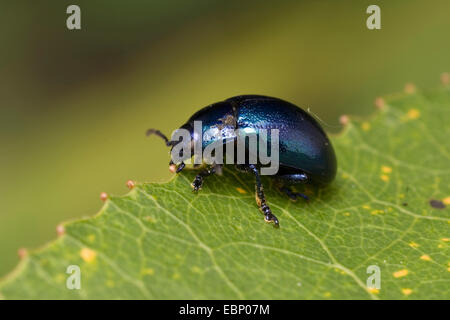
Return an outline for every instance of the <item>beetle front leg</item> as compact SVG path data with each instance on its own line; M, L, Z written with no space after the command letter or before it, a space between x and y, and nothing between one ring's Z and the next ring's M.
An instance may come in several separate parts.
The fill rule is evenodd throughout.
M175 163L171 160L169 163L169 171L173 173L178 173L182 171L185 167L185 163L183 162L181 162L178 166L174 164Z
M275 227L279 227L279 222L276 216L272 213L270 208L269 207L266 202L262 184L259 172L255 165L250 164L248 167L252 172L255 176L256 181L255 188L255 197L259 208L264 215L264 218L266 222L271 223L273 222Z
M202 188L204 178L215 173L220 170L222 165L212 165L206 169L201 171L195 178L191 184L192 188L193 186L193 191L195 192L201 189L201 186Z

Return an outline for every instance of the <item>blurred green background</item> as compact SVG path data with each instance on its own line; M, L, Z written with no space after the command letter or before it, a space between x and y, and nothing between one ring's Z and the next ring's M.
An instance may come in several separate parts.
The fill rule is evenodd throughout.
M436 1L245 1L171 0L135 1L19 1L1 2L0 33L2 44L0 55L0 142L0 276L11 270L18 260L17 251L20 247L35 248L56 237L55 227L60 221L95 214L100 208L99 192L122 194L126 192L125 182L129 179L140 181L164 181L168 179L168 151L158 138L148 139L144 134L147 128L156 127L169 134L196 110L206 105L238 94L253 93L277 96L309 109L327 123L326 130L339 132L338 116L342 114L366 115L372 112L375 96L401 90L408 81L420 87L437 86L441 72L449 71L450 1ZM81 8L82 30L70 31L66 29L66 9L69 4L78 4ZM382 29L371 31L366 28L366 7L377 3L381 8Z

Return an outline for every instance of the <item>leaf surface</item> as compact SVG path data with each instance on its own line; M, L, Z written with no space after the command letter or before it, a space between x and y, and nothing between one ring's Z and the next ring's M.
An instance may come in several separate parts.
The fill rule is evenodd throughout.
M263 180L269 205L281 221L279 230L265 223L254 201L254 177L229 169L225 170L223 176L208 177L202 190L194 195L189 184L196 173L188 171L163 184L139 184L125 196L110 196L99 214L93 217L65 224L65 234L45 247L29 253L15 270L0 283L0 295L7 299L79 299L305 299L449 299L450 273L449 241L450 203L450 91L447 87L429 91L394 95L379 101L383 108L369 120L352 119L341 134L331 138L339 161L336 181L325 189L297 188L310 196L311 202L293 202L279 192L267 177ZM78 265L81 271L81 290L69 290L66 286L68 265ZM367 267L377 265L382 273L380 290L367 288Z

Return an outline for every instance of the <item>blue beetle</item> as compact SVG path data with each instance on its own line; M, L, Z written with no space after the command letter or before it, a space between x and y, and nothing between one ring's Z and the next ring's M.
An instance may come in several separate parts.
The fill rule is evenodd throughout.
M308 113L291 103L277 98L258 95L242 95L233 97L221 102L215 103L203 108L194 114L181 128L186 129L190 132L193 139L194 121L202 121L202 132L206 131L212 127L228 127L236 130L251 129L257 133L261 129L279 129L279 170L273 177L280 182L280 190L287 194L293 200L301 197L308 200L306 195L292 191L289 186L294 184L307 183L322 186L330 183L335 177L337 169L337 163L335 153L330 141L324 131L315 119ZM271 222L278 227L280 223L266 202L261 181L260 173L261 165L246 163L235 166L239 169L253 173L255 177L256 201L263 214L266 222ZM201 187L205 177L221 171L223 165L211 165L199 172L192 183L193 190L198 191ZM173 148L180 141L171 141L157 129L148 129L147 135L156 134L165 140L166 145ZM184 161L177 165L170 160L169 166L172 172L180 172L185 166ZM203 142L202 148L206 147L207 143Z

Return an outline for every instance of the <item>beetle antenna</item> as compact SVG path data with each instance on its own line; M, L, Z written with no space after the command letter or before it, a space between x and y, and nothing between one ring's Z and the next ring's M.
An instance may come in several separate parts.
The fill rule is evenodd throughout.
M150 135L154 134L162 138L165 142L166 146L172 146L173 143L170 141L169 140L166 135L165 135L160 131L156 129L151 129L153 128L149 129L148 129L146 133L146 136L150 136Z

